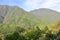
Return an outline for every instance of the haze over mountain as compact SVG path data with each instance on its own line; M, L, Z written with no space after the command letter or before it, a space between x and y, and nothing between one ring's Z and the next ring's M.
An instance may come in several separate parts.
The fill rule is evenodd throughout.
M45 24L52 23L58 20L60 20L60 13L56 11L49 9L43 8L39 8L41 9L38 9L30 11L30 13L36 16Z

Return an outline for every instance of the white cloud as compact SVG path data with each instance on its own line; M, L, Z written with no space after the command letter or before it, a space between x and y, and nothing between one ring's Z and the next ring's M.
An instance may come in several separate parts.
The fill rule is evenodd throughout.
M55 6L59 4L60 4L60 0L49 0L40 5L45 8L50 8Z
M42 0L26 0L24 4L28 9L33 9L37 8L37 7L41 1Z
M31 10L39 8L49 8L57 6L55 5L60 5L60 0L25 0L24 4L25 6L26 8L27 6L27 10Z

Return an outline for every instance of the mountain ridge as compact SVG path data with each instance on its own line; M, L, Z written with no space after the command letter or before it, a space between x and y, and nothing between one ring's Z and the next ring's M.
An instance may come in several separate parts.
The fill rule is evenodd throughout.
M56 12L58 12L58 11L48 8L37 8L39 9L35 9L28 12L39 10L48 10ZM60 13L60 12L59 11L59 13Z
M48 21L48 23L47 24L51 22L52 23L54 21L60 20L60 12L55 11L50 9L46 9L46 8L41 8L42 9L33 10L29 12L37 17L40 18L43 23L45 22L46 23ZM42 21L42 20L44 20ZM43 21L44 21L44 22ZM45 21L46 21L46 22ZM50 21L50 22L49 22Z
M52 18L54 22L54 20L57 20L57 19L60 20L60 12L58 12L54 10L48 9L47 8L40 8L40 9L33 10L29 12L27 11L26 11L28 14L31 14L37 17L38 19L42 19L42 21L43 23L46 23L46 22L44 22L44 19L45 21L50 21ZM0 22L2 23L5 20L4 18L5 18L5 16L9 14L9 12L12 12L12 11L16 10L15 13L17 10L20 10L20 11L25 11L25 10L17 6L9 6L9 5L0 5L0 10L1 10L0 14L1 15L0 18L1 18L1 21ZM47 19L50 19L50 20ZM11 11L11 10L13 10ZM8 14L7 14L8 13ZM47 18L48 17L48 18ZM45 19L46 19L46 20ZM49 23L49 22L48 23Z

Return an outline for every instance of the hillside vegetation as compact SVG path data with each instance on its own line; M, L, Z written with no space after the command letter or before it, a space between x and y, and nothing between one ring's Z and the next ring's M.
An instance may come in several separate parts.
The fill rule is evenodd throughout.
M43 9L45 8L41 9L38 9L30 12L26 12L24 9L20 8L17 6L12 6L4 5L0 5L0 40L60 40L60 16L59 12L54 11L49 9Z

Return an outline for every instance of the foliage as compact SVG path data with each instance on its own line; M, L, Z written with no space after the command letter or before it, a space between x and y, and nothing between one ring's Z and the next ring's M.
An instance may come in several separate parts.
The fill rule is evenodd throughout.
M56 18L58 19L57 17L54 18L52 15L49 14L48 15L50 15L50 16L48 16L48 19L46 18L47 16L46 15L44 15L42 13L43 17L41 17L41 20L40 17L37 17L35 15L33 15L25 11L23 9L20 8L15 6L14 7L3 7L3 9L0 9L0 22L1 24L0 24L0 33L4 34L4 36L3 36L0 34L0 40L60 40L60 31L59 30L60 30L60 20L57 21L58 21L52 24L49 24L50 22L52 22L52 20L50 20L50 17L55 19ZM56 16L60 17L60 15L59 16L57 15ZM6 11L4 9L6 9ZM2 22L4 22L2 23ZM3 10L3 11L2 10ZM8 10L8 11L7 11ZM4 13L5 12L5 13ZM46 14L46 13L45 13ZM53 20L54 21L54 20ZM48 24L49 24L49 25Z
M27 38L27 40L35 40L39 39L40 36L41 38L41 30L37 27L38 28L29 32L26 33L28 34L25 34Z

